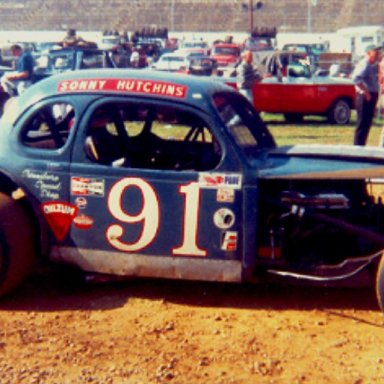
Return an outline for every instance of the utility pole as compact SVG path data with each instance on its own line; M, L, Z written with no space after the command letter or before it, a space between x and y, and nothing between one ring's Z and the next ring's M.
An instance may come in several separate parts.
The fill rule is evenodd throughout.
M249 5L250 9L250 33L252 33L254 29L254 22L253 13L254 9L253 4L253 0L250 0L250 7Z
M175 0L171 0L171 10L170 14L171 18L171 31L174 31L175 27Z
M249 12L250 33L252 33L254 29L254 11L256 10L260 10L263 6L264 5L262 1L257 1L255 5L253 0L249 0L249 4L242 4L242 9Z
M317 0L307 0L307 32L310 33L312 32L312 7L315 7L317 4Z

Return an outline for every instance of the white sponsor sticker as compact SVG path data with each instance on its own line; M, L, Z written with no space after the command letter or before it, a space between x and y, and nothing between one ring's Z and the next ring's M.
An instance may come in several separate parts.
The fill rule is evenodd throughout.
M220 202L229 203L233 203L235 198L235 192L233 188L229 188L223 187L224 188L219 188L217 191L217 201Z
M91 196L104 197L105 189L105 181L102 179L91 178L81 177L71 177L71 194L78 196Z
M238 235L238 233L234 231L226 231L224 234L222 239L221 250L229 252L238 250L237 249Z
M223 187L235 189L241 189L242 183L242 174L235 174L213 173L199 173L199 184L201 188L221 188Z
M234 225L235 221L235 214L230 209L226 208L221 208L215 212L213 219L214 223L218 228L222 229L226 229L230 228Z

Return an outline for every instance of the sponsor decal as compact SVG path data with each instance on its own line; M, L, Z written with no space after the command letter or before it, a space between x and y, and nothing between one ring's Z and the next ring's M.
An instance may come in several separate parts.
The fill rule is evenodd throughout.
M217 201L220 202L229 203L233 203L235 198L235 193L233 188L219 188L217 191Z
M75 200L75 205L80 209L82 209L86 208L88 203L86 198L82 197L77 197Z
M94 219L86 215L82 214L76 216L73 221L75 226L80 229L86 230L91 228L92 227L94 223Z
M45 198L56 200L60 199L60 193L62 186L59 176L49 172L43 171L39 171L28 169L24 169L21 176L27 179L34 181L34 186L39 192L40 197Z
M174 83L161 81L120 78L110 78L88 79L82 79L65 80L58 82L57 89L58 92L95 92L100 91L123 92L144 94L166 96L176 98L185 98L188 89L186 86Z
M232 227L235 222L235 214L230 209L226 208L221 208L214 213L213 219L214 223L218 228L223 229L227 229L231 227Z
M229 252L236 251L237 247L238 237L238 233L234 231L226 231L223 235L222 239L221 250Z
M47 222L54 235L58 241L62 241L65 237L69 230L71 224L78 211L78 207L66 202L57 201L53 202L46 202L41 205L42 211Z
M71 194L77 196L87 196L104 197L105 189L105 181L102 179L93 178L77 177L71 177Z
M223 187L235 189L241 189L242 183L242 174L231 174L209 173L200 173L198 182L201 188L221 188Z

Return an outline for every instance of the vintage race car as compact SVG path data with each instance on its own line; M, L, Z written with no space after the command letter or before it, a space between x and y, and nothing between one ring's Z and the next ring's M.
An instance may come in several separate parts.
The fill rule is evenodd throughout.
M342 125L346 124L350 121L351 111L354 107L355 93L355 87L352 80L327 76L316 76L311 73L309 66L300 65L300 63L283 65L280 71L276 64L272 66L270 62L269 64L272 68L272 76L267 76L260 82L256 83L253 90L255 106L258 111L273 113L282 113L288 122L297 122L302 120L305 115L318 115L325 116L331 124L338 124ZM285 58L288 64L289 57L300 53L282 52L275 55L281 62Z
M244 97L232 88L213 79L149 71L109 70L71 71L42 80L8 105L1 121L0 134L0 256L0 294L6 294L20 283L38 259L72 264L89 273L126 276L234 282L302 279L314 283L354 282L367 278L376 282L379 304L384 307L384 261L380 262L384 243L384 209L380 190L384 183L384 150L347 146L298 146L277 148L272 136L254 108Z

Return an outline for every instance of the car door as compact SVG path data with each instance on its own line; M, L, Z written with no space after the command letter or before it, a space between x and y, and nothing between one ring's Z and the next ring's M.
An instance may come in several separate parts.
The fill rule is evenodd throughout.
M10 141L14 147L9 149L16 155L11 158L14 175L18 175L19 183L24 191L29 197L49 229L51 244L64 243L68 240L67 236L75 213L74 207L69 205L69 177L71 146L74 140L74 131L71 129L77 118L76 108L73 98L53 98L37 103L24 114L12 132L16 140Z
M259 82L256 82L253 87L253 95L254 105L256 109L261 112L263 111L273 113L280 113L284 107L285 101L284 94L286 85L276 76L272 77L268 77Z
M297 113L304 114L318 111L318 85L311 76L309 66L299 63L291 63L288 67L287 76L284 80L284 85L281 94L283 98L283 108L281 112L286 113Z
M220 171L220 164L224 153L218 140L214 136L207 121L197 112L185 107L136 100L122 101L109 100L99 103L88 110L83 119L72 160L70 194L71 204L77 208L77 214L71 229L71 238L75 247L73 258L85 268L99 272L213 280L240 280L241 258L241 173Z

